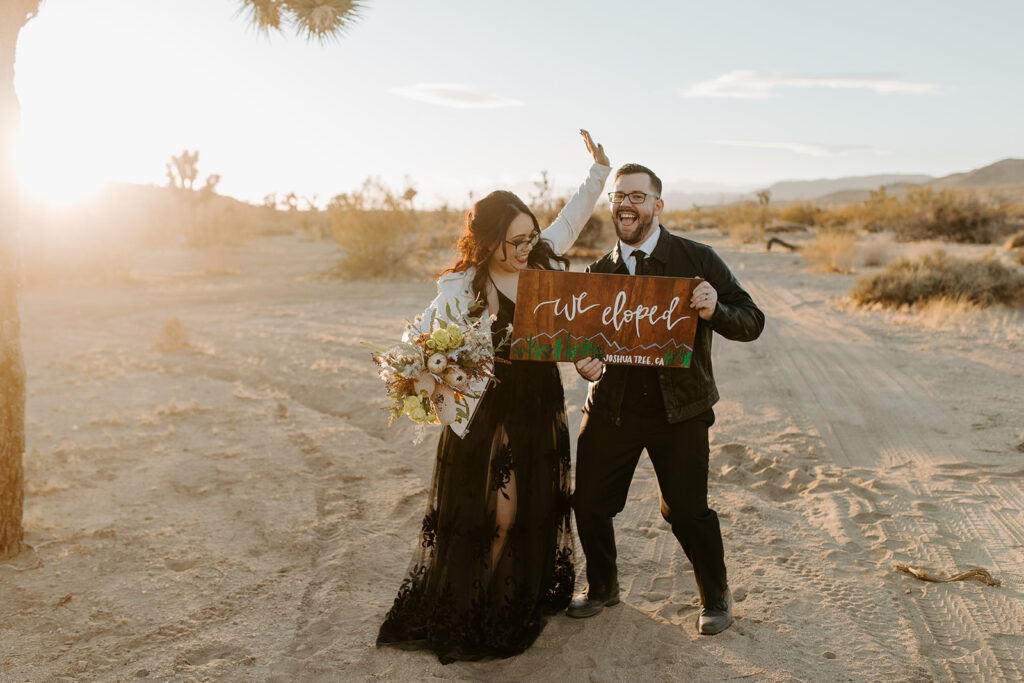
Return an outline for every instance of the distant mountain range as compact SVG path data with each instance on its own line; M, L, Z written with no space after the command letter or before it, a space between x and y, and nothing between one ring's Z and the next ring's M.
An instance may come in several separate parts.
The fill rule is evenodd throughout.
M812 200L817 204L839 204L865 200L870 192L882 187L892 194L901 194L908 185L926 185L939 189L970 189L1001 193L1011 196L1024 196L1024 159L1009 158L969 172L953 174L939 178L922 174L887 174L811 180L788 180L775 183L768 187L773 202L785 202L797 200ZM756 191L744 192L693 192L668 190L664 195L667 207L671 209L687 209L695 204L704 206L739 202L756 198Z
M910 184L928 185L937 189L968 189L1024 201L1024 159L1010 158L978 169L937 178L921 174L887 174L802 181L796 180L781 181L768 186L773 204L805 199L821 206L846 204L865 200L881 186L890 194L901 195ZM179 199L165 186L112 183L95 198L74 210L51 215L39 208L32 219L38 224L45 214L47 221L74 224L94 235L131 233L137 235L152 234L178 230L185 214ZM713 206L757 199L756 190L685 181L666 183L668 190L664 195L667 210L689 209L694 205ZM200 206L199 213L208 216L230 216L232 221L244 221L258 226L258 230L290 230L296 216L286 211L272 211L222 195L215 195ZM34 231L25 231L26 241ZM46 231L36 230L39 237Z
M954 188L958 189L975 188L992 188L1024 184L1024 159L1018 159L1008 158L987 166L967 172L949 175L933 181L929 184L937 188Z

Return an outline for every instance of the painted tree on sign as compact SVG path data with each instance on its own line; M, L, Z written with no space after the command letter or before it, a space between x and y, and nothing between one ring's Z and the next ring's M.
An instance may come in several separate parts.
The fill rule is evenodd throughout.
M15 60L19 32L38 12L44 0L1 0L0 5L0 558L20 552L23 548L23 456L25 445L24 415L26 378L20 336L20 321L17 296L18 276L16 260L18 228L17 189L13 153L20 117L20 108L14 86ZM358 17L365 3L361 0L241 0L241 9L253 25L264 31L281 31L288 29L308 39L323 43L344 33Z

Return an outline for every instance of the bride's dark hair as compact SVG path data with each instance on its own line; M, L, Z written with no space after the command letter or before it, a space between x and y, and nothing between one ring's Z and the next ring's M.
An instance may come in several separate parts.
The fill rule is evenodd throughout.
M508 246L505 240L509 225L520 213L529 216L536 231L540 230L537 219L523 201L512 192L500 190L491 193L477 202L466 215L463 230L457 244L458 255L453 265L444 272L448 273L465 271L471 267L477 267L472 282L472 291L478 301L486 301L486 285L488 278L487 261L496 250L501 249L504 255L508 255ZM557 262L567 268L569 260L555 252L550 242L541 237L530 253L527 260L528 267L547 270L554 269Z

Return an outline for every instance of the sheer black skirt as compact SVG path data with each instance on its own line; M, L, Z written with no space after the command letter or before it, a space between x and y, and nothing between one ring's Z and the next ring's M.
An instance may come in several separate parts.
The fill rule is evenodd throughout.
M530 646L540 632L544 616L564 609L572 598L575 576L570 508L570 447L561 381L555 363L515 362L496 364L498 380L485 393L464 440L446 427L440 437L427 509L423 519L419 546L393 605L379 631L377 645L431 649L442 662L516 655ZM503 298L496 329L502 329L511 319L511 302Z

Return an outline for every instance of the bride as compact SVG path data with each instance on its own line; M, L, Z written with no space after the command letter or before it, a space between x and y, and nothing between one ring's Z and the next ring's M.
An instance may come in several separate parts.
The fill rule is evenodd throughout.
M469 418L446 426L439 439L431 489L417 549L397 596L380 629L376 644L432 650L443 664L460 659L505 657L521 653L533 643L543 626L543 617L564 609L572 598L575 576L570 508L570 449L563 391L557 366L554 362L508 361L508 348L502 349L494 369L496 381L475 389L478 399L469 399ZM562 255L574 243L593 211L611 169L603 148L584 130L579 131L594 162L585 181L551 225L541 230L536 218L522 200L509 191L495 191L476 203L466 216L455 263L438 279L438 294L421 319L420 328L429 325L432 311L468 310L474 301L486 304L481 323L497 345L513 320L519 272L527 268L566 269L569 260Z

